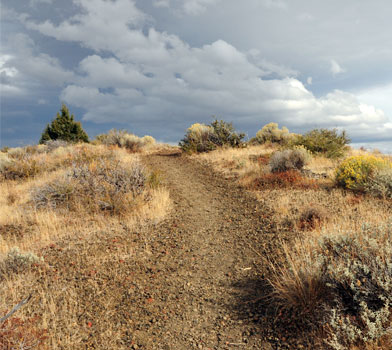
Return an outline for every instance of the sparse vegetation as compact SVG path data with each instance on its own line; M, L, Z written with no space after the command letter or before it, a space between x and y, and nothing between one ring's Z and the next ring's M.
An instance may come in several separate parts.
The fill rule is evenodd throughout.
M392 296L392 251L388 243L392 237L392 225L386 224L379 227L363 226L362 232L327 234L305 250L302 244L295 250L286 249L287 269L281 270L275 270L275 278L271 280L274 298L290 320L314 329L328 329L328 336L325 341L335 350L346 349L353 345L362 345L368 342L375 342L387 333L390 323Z
M188 128L185 136L183 140L181 140L179 144L183 151L190 153L197 152L206 152L211 151L219 147L240 147L245 134L236 132L232 124L224 121L215 119L210 125L201 124L197 123Z
M48 337L46 329L38 328L39 321L39 317L33 317L26 320L16 317L14 317L7 320L0 325L0 349L5 350L28 350L33 349L40 350L44 350L48 349L45 343Z
M227 302L231 292L213 288L214 297L220 298L210 315L218 332L235 329L240 335L243 327L269 328L256 340L273 339L274 344L290 344L289 348L333 350L388 350L392 339L392 250L389 243L392 238L391 207L392 191L392 163L388 157L359 151L340 162L336 158L347 152L346 135L323 130L314 131L313 138L328 146L314 149L302 142L307 136L291 136L287 129L272 125L263 131L262 141L242 146L243 135L236 133L231 124L216 120L209 125L195 124L188 129L185 139L180 143L183 150L195 154L185 158L177 148L167 149L159 156L150 154L156 151L155 140L148 136L140 138L123 130L112 130L88 144L76 144L59 139L47 141L40 145L0 151L0 243L0 292L3 296L0 305L3 315L27 295L32 294L34 300L0 326L0 347L62 350L81 347L102 349L149 348L162 343L160 335L169 330L174 319L178 325L185 321L180 312L196 316L204 310L202 304L193 304L194 291L206 293L210 288L199 277L206 273L212 281L225 275L240 286L244 281L263 278L261 290L248 286L240 293L239 314L232 318L232 308L227 309L225 318L220 318L221 301ZM157 226L171 207L165 183L173 190L177 210L170 219ZM193 160L210 164L224 176L239 183L231 185ZM232 260L232 253L246 258L236 261L237 272L232 276ZM213 335L202 346L224 344ZM188 267L201 269L197 279L191 278ZM186 337L177 343L198 346ZM244 344L252 338L242 332ZM240 313L246 323L236 323ZM252 264L257 261L261 263L255 272ZM245 189L255 193L251 197Z
M391 341L391 305L390 295L392 256L387 242L391 234L391 207L389 158L379 155L343 150L357 155L349 157L340 164L328 153L313 153L300 171L293 165L285 166L290 150L282 150L279 144L265 144L237 150L219 150L194 157L208 162L226 176L232 173L246 189L253 190L268 213L270 211L283 242L282 249L274 252L274 256L265 257L263 265L269 265L272 291L267 307L272 308L271 314L274 324L280 324L276 337L305 337L313 345L308 348L354 350L387 349ZM371 166L359 166L351 159L370 160ZM342 185L337 186L337 173L344 174ZM361 188L350 193L341 188ZM242 160L243 166L238 169L236 159Z
M4 161L1 171L0 195L0 262L1 296L0 309L3 315L27 295L32 294L32 301L22 307L15 316L0 325L0 349L75 349L88 342L91 322L95 322L85 312L90 309L97 313L96 305L105 305L105 313L99 313L96 323L106 326L101 335L93 340L105 348L119 348L121 338L116 321L106 311L116 309L121 301L122 295L120 291L127 276L144 257L147 241L137 233L144 225L158 222L164 218L170 208L168 193L156 176L142 165L139 155L131 154L124 149L102 145L64 143L58 139L41 145L8 150L0 155ZM21 167L21 163L28 168L35 164L36 172L16 177L15 166ZM117 250L116 239L128 239L121 250ZM140 252L136 257L132 253L135 248ZM89 296L100 299L96 304ZM100 270L100 275L94 276L96 270ZM125 260L130 267L125 267Z

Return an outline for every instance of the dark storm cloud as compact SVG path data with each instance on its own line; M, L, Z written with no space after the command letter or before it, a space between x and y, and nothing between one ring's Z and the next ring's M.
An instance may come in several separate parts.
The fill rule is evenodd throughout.
M94 134L111 124L123 125L140 134L148 133L163 141L178 141L192 122L209 122L212 114L228 119L251 136L265 123L276 121L300 133L314 127L346 128L354 140L387 142L391 139L392 123L388 114L392 109L386 98L373 108L374 90L380 83L387 84L392 81L391 70L381 68L392 57L387 30L390 26L385 9L369 3L350 1L343 3L333 1L316 6L306 1L247 0L240 7L235 0L183 0L131 1L80 0L68 1L32 0L28 9L19 2L6 2L9 18L5 25L8 37L4 40L0 72L3 85L6 118L1 122L12 127L12 99L19 98L19 109L31 111L44 110L63 100L83 114L83 119ZM38 107L29 110L27 101L35 100Z

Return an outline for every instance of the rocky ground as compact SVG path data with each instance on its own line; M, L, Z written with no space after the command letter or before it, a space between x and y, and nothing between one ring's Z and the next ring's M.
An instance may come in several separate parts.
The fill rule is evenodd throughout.
M104 349L105 326L107 322L115 323L119 333L118 349L156 349L169 350L208 349L290 349L305 348L300 344L292 345L284 343L296 342L292 337L275 331L275 322L271 321L272 308L267 299L268 289L265 279L268 270L264 257L276 257L280 239L284 239L287 233L276 231L268 213L253 196L240 187L231 179L226 179L206 166L176 151L168 151L143 157L143 163L150 168L159 172L164 185L169 188L173 204L173 211L164 222L132 232L96 234L91 240L79 244L91 245L83 251L101 252L102 257L114 250L127 257L118 262L103 257L101 266L89 266L88 252L84 257L78 256L78 249L74 247L71 252L61 248L47 253L45 258L55 271L65 271L56 277L74 284L80 301L78 321L88 325L85 333L80 335L80 343L75 345L75 349ZM76 281L72 269L61 267L74 264L83 268ZM110 286L109 292L98 293L100 285Z

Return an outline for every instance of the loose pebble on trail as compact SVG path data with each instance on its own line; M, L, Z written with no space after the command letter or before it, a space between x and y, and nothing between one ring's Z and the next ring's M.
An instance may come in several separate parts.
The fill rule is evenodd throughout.
M264 279L267 268L262 257L276 257L282 232L277 232L272 222L271 216L253 196L238 185L235 181L213 171L210 167L176 151L162 151L156 154L144 155L141 160L148 168L159 173L163 183L169 190L173 205L172 211L164 221L132 230L125 228L123 232L98 232L74 244L66 241L58 243L59 247L45 252L45 260L54 272L41 279L50 295L51 279L55 278L66 286L72 286L74 310L71 315L82 328L76 328L67 324L58 324L56 329L64 329L64 335L73 331L74 347L64 346L59 335L57 349L107 349L109 344L115 344L116 349L180 350L201 349L291 349L282 345L282 341L274 335L271 322L265 317L268 304L265 299L268 291ZM68 307L58 300L58 312L69 312ZM105 327L111 324L110 333Z
M147 349L273 349L264 339L266 332L260 329L263 325L263 309L257 302L268 292L263 284L263 254L273 254L277 246L276 232L270 222L268 215L254 198L231 180L225 179L210 168L176 152L145 156L143 161L151 168L161 173L165 184L169 189L174 204L173 213L165 222L154 227L149 243L151 252L149 264L161 277L148 283L153 295L150 312L153 318L159 318L158 314L164 312L165 316L157 325L153 324L141 332L141 339Z

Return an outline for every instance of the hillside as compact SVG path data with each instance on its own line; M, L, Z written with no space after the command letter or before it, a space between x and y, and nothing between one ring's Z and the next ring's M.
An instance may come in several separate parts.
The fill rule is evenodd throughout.
M23 163L26 176L3 179L1 186L2 210L0 227L3 259L0 309L5 313L28 295L33 296L15 315L3 324L0 339L3 348L8 349L7 341L22 348L57 349L320 349L324 330L308 327L304 333L304 324L300 322L313 312L307 309L300 315L292 314L305 306L320 307L313 301L305 300L289 307L279 298L286 297L289 303L301 287L302 280L293 281L291 271L300 271L309 256L306 251L318 249L316 243L326 230L332 232L360 229L364 222L379 226L390 219L392 207L390 201L354 194L335 188L331 179L334 162L315 158L301 175L278 182L263 171L274 149L262 146L233 150L217 150L205 155L184 155L176 147L154 148L131 154L120 148L97 146L71 146L62 149L37 151L25 150L18 156L22 163L14 163L14 170ZM72 168L72 186L80 186L80 169L106 182L98 184L105 186L112 183L106 172L100 172L102 160L118 167L117 185L123 171L141 165L145 175L141 193L117 197L119 190L99 208L86 199L90 192L68 192L69 202L58 202L58 195L38 203L57 203L57 206L33 205L31 196L48 183L60 183L69 177ZM390 339L384 336L375 342L354 349L388 349ZM34 175L26 170L35 161ZM317 215L304 215L313 208ZM22 252L14 253L13 246L18 246ZM96 189L94 180L88 184ZM290 287L293 293L285 294ZM30 258L24 252L31 252Z

